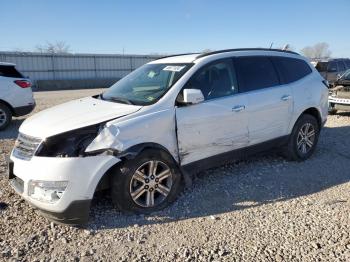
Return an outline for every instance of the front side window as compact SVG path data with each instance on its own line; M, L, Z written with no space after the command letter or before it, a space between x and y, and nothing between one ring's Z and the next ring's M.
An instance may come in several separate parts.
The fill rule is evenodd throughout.
M312 73L312 71L308 64L304 61L300 59L284 57L273 57L272 59L275 64L277 69L280 73L283 79L283 82L286 84L299 80L311 73Z
M191 66L193 64L146 64L128 75L113 85L105 92L101 96L102 99L112 101L123 103L139 105L147 105L152 104L159 100L184 74Z
M201 69L196 73L194 75L185 86L184 89L200 89L204 96L205 100L217 98L227 96L234 94L238 92L237 85L236 77L234 72L232 63L231 59L215 62Z
M263 56L258 56L256 57L239 57L235 58L235 66L239 83L240 91L242 92L246 92L279 85L279 79L276 71L269 57Z

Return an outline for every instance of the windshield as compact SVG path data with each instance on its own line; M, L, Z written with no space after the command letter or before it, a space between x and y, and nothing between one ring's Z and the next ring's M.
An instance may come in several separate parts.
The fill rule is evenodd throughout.
M341 75L341 78L346 80L350 80L350 69L346 71L343 75L342 77Z
M113 85L105 92L101 96L102 99L123 103L139 105L147 105L152 104L159 100L181 77L191 66L191 64L146 64L128 75Z

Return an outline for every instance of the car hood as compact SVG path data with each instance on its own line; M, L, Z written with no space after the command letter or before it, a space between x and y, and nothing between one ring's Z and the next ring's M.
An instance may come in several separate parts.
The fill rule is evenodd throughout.
M69 131L87 126L96 124L127 115L135 112L142 108L140 106L123 104L96 99L92 97L89 97L71 101L42 111L30 117L24 121L19 130L19 132L27 135L44 139L45 138L61 133Z

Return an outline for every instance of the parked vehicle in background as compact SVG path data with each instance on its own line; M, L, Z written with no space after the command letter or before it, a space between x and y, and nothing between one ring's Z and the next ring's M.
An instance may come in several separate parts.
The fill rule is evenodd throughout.
M331 88L329 92L329 113L335 114L338 110L350 111L350 69L337 79L335 83L335 87Z
M28 114L33 110L35 106L35 102L33 96L32 90L31 88L32 84L29 79L24 77L15 67L15 64L8 63L4 63L0 62L0 130L6 128L9 124L13 116L20 116Z
M344 74L347 69L350 69L350 59L342 58L338 58L340 59L332 59L312 62L315 67L320 73L329 83L333 87L336 81L340 76Z
M113 202L121 210L139 213L148 213L165 207L175 200L183 181L188 179L188 174L233 160L245 155L273 148L281 148L288 159L299 161L307 160L314 152L321 129L327 118L328 110L328 90L325 81L307 59L294 52L268 49L234 49L201 54L173 56L152 61L129 74L102 94L73 101L42 111L24 121L19 130L19 135L9 161L9 180L16 192L51 219L73 224L87 222L91 200L97 190L109 188Z

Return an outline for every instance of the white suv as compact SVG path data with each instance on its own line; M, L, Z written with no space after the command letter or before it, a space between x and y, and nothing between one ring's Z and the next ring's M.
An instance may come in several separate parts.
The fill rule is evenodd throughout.
M11 121L12 116L20 116L28 114L34 109L35 103L32 92L31 87L32 86L31 82L20 73L16 69L14 64L8 63L4 63L0 62L0 130L2 130L8 126Z
M26 120L19 129L20 133L12 153L9 165L9 177L12 185L21 196L52 219L71 224L87 222L91 200L96 190L110 188L113 201L119 209L138 213L151 212L165 207L176 198L182 181L187 181L189 174L248 154L275 147L283 149L288 158L299 161L307 159L314 152L321 128L326 121L328 108L328 90L319 73L301 56L295 53L278 50L252 49L234 49L202 54L179 55L160 59L144 65L118 82L102 94L69 102L38 113Z

